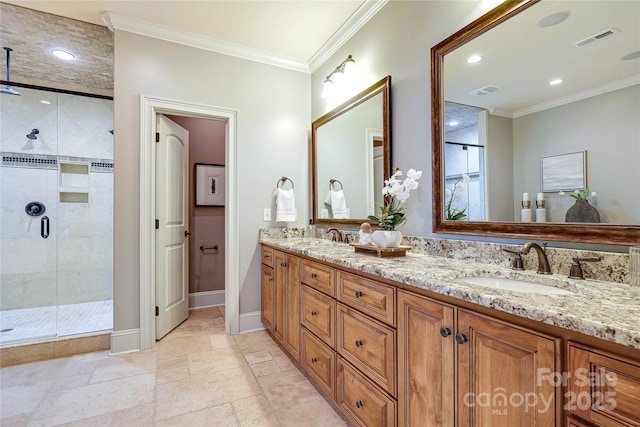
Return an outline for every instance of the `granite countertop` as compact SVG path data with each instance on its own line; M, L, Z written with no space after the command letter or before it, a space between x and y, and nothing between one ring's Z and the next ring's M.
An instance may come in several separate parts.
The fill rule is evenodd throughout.
M533 271L516 271L500 266L408 252L406 257L382 258L367 253L356 253L350 245L316 238L268 238L260 238L261 243L326 262L440 294L449 296L498 310L635 348L640 350L640 295L633 294L629 285L592 280L575 280L559 274L541 275ZM508 278L525 280L559 287L575 292L569 295L547 295L495 289L463 283L459 279L470 276Z

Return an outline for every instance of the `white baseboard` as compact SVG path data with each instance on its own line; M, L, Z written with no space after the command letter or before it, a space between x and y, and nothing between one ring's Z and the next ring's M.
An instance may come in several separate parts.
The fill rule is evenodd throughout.
M217 306L225 305L225 290L219 290L217 291L211 291L191 293L189 295L189 308L194 309Z
M246 313L239 315L240 325L239 332L244 333L262 330L265 330L264 326L261 321L261 311Z
M134 329L118 331L114 331L111 335L111 354L113 355L129 353L140 351L140 328Z

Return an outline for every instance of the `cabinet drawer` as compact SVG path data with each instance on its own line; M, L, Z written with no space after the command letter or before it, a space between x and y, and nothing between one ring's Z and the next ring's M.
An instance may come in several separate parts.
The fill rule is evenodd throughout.
M346 416L356 426L375 426L388 427L396 425L396 402L364 377L360 373L341 358L337 356L337 379L336 402Z
M307 286L303 286L300 303L300 308L301 322L304 326L332 348L335 348L335 318L336 302L331 298Z
M338 303L337 316L337 351L345 359L360 370L379 386L390 394L396 396L395 368L396 362L395 358L396 354L396 332L391 328L365 316L346 306Z
M329 347L318 339L304 328L301 328L301 354L300 361L304 369L314 381L316 385L320 387L324 393L335 401L335 371L336 359L335 352Z
M337 299L342 302L365 313L374 318L391 325L396 325L395 307L396 305L396 288L350 274L342 272L337 272Z
M602 351L573 343L569 343L568 360L569 372L567 400L565 402L565 409L569 410L587 420L600 426L640 426L640 411L638 407L640 403L640 364L627 361Z
M302 268L301 279L303 283L314 288L319 291L335 298L335 270L330 267L310 261L304 260L302 263Z
M566 426L569 427L592 427L592 425L583 422L575 418L571 417L567 417L566 422Z
M261 263L270 267L273 267L273 249L266 247L263 246L262 248L261 257Z

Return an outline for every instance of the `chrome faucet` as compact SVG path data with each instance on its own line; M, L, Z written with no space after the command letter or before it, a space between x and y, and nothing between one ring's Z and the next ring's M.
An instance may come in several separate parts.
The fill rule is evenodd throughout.
M520 254L528 254L531 248L535 249L537 253L538 257L538 274L552 274L548 260L544 249L538 244L534 242L528 242L521 247ZM545 248L546 250L546 243Z
M341 232L336 228L334 227L330 227L332 228L327 229L327 234L331 234L331 241L336 242L342 242L343 240L343 236Z

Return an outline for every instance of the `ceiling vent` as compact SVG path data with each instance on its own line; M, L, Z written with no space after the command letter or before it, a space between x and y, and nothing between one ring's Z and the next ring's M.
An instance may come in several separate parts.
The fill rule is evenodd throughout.
M613 27L602 31L596 34L574 43L574 47L583 47L618 33L621 32Z
M488 95L498 91L502 88L496 85L489 85L484 87L483 87L470 92L470 95L475 96L481 96Z

